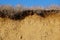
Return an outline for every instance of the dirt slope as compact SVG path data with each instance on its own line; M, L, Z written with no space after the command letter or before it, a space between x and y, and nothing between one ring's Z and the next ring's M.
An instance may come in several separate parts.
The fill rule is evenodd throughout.
M31 16L31 15L26 17L25 19L21 20L13 20L6 18L0 18L0 40L60 40L60 13L58 13L50 15L45 18L42 17L35 14Z
M0 40L60 40L60 7L54 7L56 6L49 8L45 9L39 8L34 8L34 6L31 10L31 8L26 9L28 8L23 8L22 6L20 7L21 6L14 7L16 8L6 5L4 6L0 6Z

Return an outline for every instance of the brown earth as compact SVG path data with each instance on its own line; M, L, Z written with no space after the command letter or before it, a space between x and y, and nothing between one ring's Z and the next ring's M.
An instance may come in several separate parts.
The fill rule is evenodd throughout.
M31 16L31 15L26 17L25 19L21 20L13 20L6 18L0 18L0 40L60 40L60 13L58 13L50 15L45 18L42 17L35 14Z

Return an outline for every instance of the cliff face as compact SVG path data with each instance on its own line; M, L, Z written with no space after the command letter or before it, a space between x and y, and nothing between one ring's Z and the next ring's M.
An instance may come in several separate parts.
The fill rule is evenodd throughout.
M58 10L44 10L36 11L38 10L34 11L30 10L28 11L29 10L25 11L22 11L17 14L14 13L13 16L8 16L7 14L7 16L4 14L6 16L2 17L3 13L0 17L0 40L60 40L60 11ZM16 13L17 13L17 12L16 11ZM11 17L11 18L10 19L10 17ZM13 18L12 19L12 17L13 17Z

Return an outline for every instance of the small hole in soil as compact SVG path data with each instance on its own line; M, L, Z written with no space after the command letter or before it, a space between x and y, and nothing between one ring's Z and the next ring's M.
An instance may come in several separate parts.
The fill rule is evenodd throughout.
M22 39L22 36L19 38Z

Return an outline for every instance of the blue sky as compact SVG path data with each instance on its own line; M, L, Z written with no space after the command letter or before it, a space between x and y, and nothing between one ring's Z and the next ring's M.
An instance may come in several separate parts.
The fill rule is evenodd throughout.
M4 4L9 5L10 5L14 6L18 4L29 7L32 6L44 6L42 7L53 5L59 5L60 7L60 0L0 0L0 5L6 5Z

